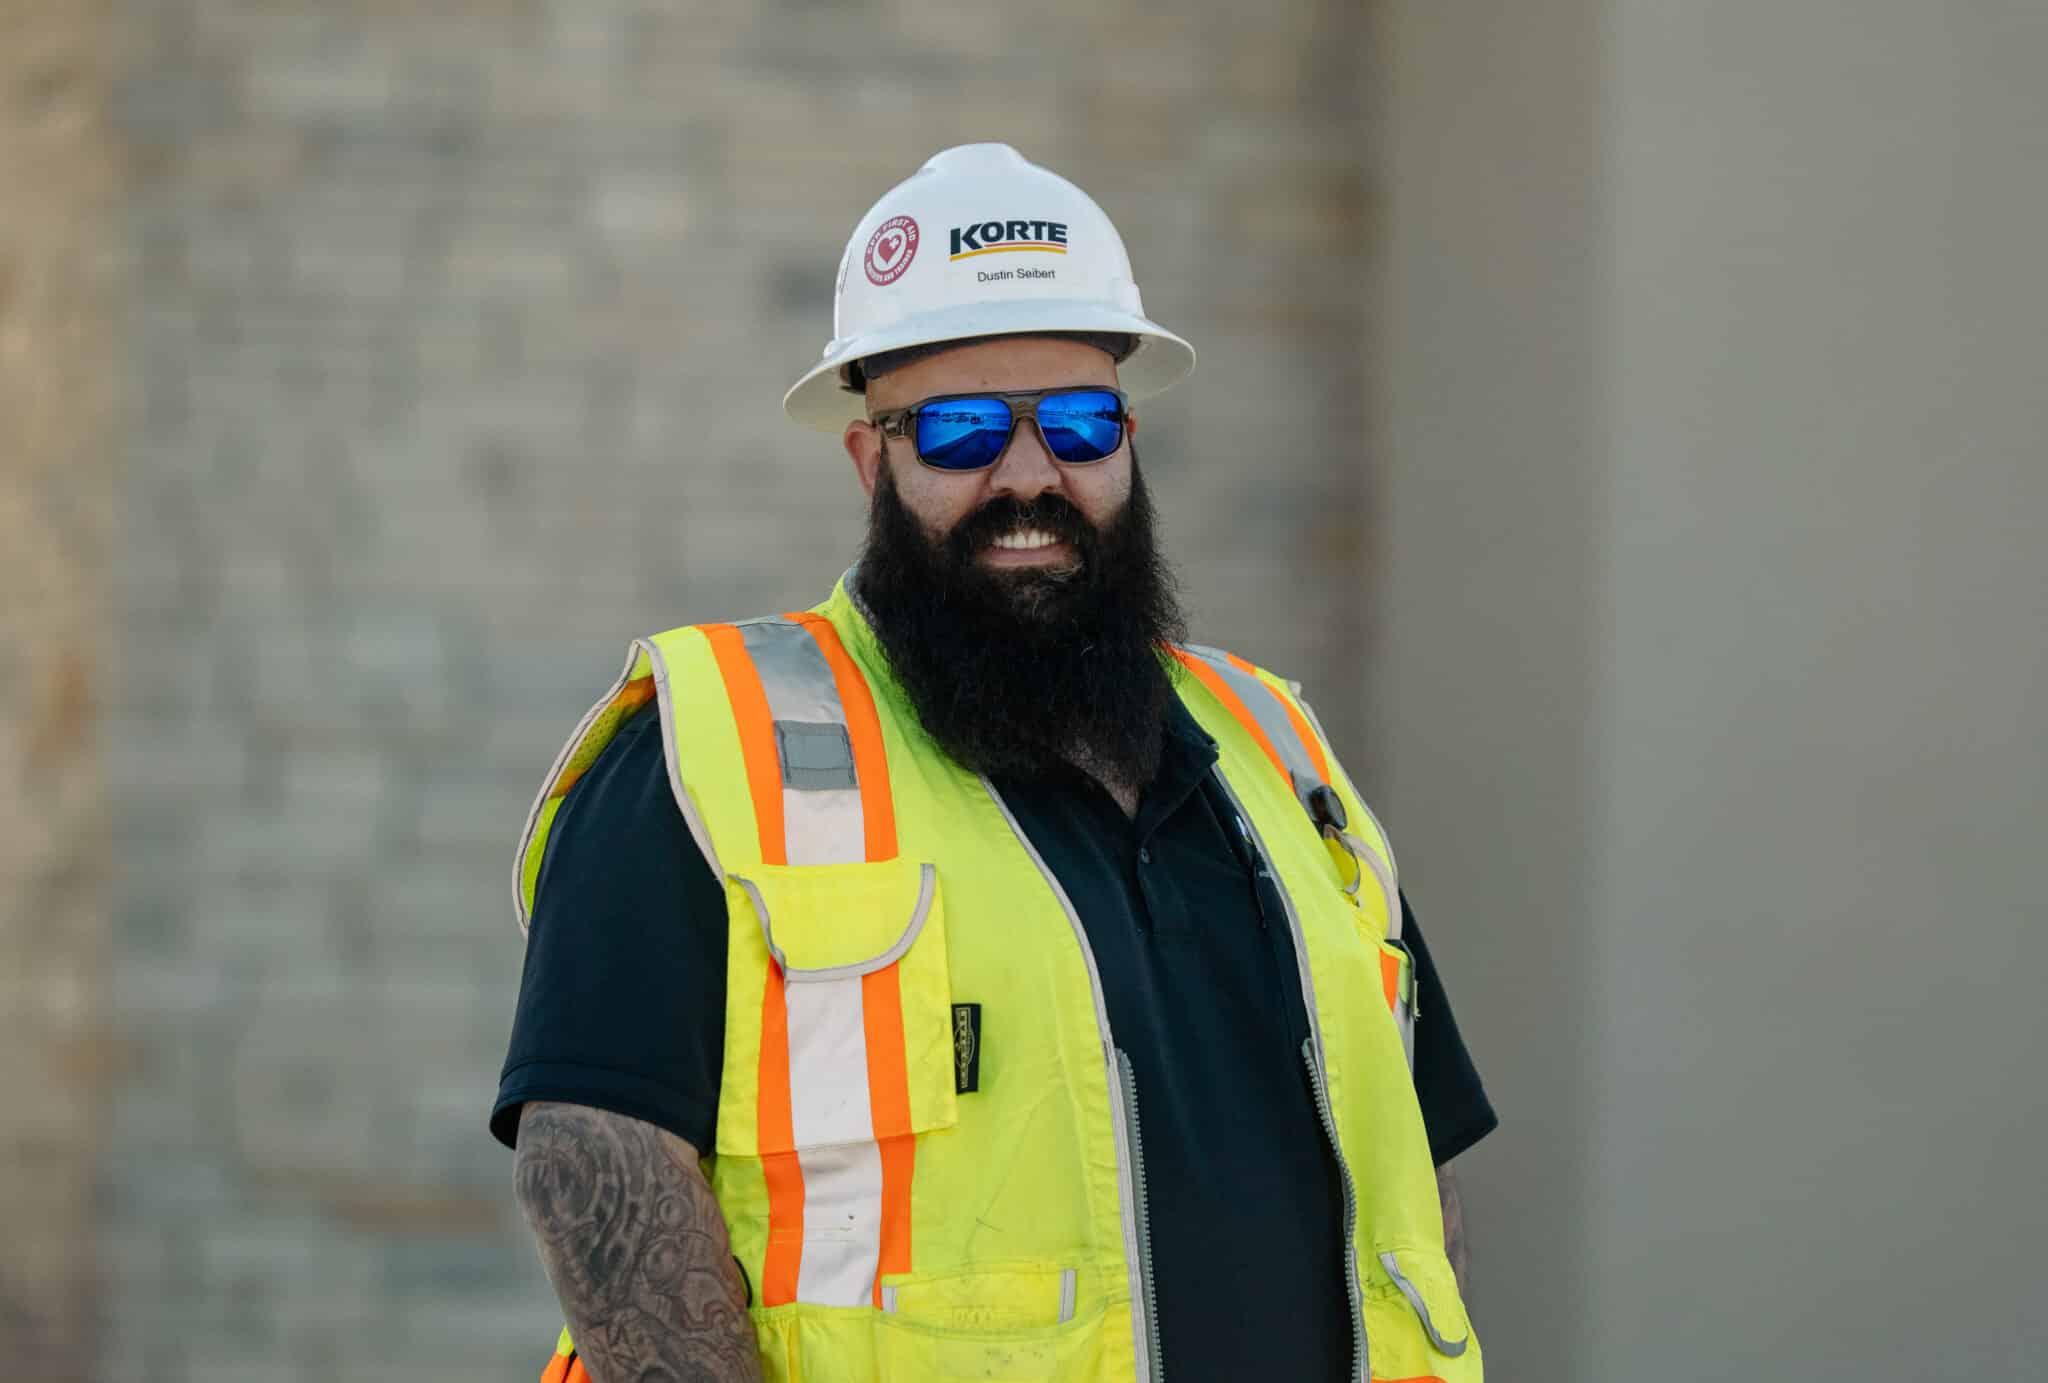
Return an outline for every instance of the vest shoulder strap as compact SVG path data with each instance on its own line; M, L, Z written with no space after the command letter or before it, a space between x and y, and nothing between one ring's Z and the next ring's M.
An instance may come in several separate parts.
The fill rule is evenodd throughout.
M634 641L619 679L584 715L549 771L521 834L514 881L515 915L523 931L528 926L548 837L562 802L631 714L659 695L671 788L699 846L716 871L757 862L772 864L845 863L891 859L897 855L895 813L880 720L870 686L829 620L812 611L754 619L687 626ZM728 732L737 743L753 818L748 831L726 821L709 822L687 790L678 762L674 716L679 705L698 708L706 724L691 724L692 737Z
M523 934L529 925L536 886L547 840L564 799L609 744L623 723L657 694L650 649L637 640L628 650L626 665L610 689L586 712L555 759L529 811L516 855L513 888L516 920Z
M1221 648L1195 644L1172 647L1175 658L1254 742L1320 833L1355 856L1360 868L1373 867L1389 888L1389 939L1399 936L1398 875L1391 846L1383 829L1338 762L1300 686Z
M1300 684L1280 677L1220 648L1191 644L1171 650L1178 661L1255 744L1323 838L1344 889L1356 901L1368 875L1375 879L1384 900L1384 947L1380 959L1383 990L1412 1065L1417 1001L1414 960L1401 936L1403 921L1396 864L1386 833L1339 764L1312 709L1301 696Z
M893 859L898 853L896 818L881 720L871 687L830 620L816 612L793 612L776 618L697 626L693 632L708 645L743 757L753 831L723 833L734 854L768 864L836 864Z

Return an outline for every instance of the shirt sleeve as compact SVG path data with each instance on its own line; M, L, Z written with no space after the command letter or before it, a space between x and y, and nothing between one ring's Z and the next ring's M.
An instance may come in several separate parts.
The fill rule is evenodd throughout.
M489 1128L502 1144L514 1146L520 1109L528 1100L576 1103L617 1112L674 1132L702 1153L711 1151L722 1067L726 986L726 906L724 894L671 796L656 707L651 703L634 714L564 799L552 826L537 885L512 1032Z
M1440 1167L1470 1148L1497 1127L1498 1119L1459 1031L1441 978L1431 958L1418 921L1404 894L1402 938L1414 956L1418 987L1418 1012L1415 1035L1414 1080L1434 1162Z

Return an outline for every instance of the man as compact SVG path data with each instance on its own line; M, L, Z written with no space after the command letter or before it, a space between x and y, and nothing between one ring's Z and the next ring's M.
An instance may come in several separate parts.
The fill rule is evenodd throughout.
M1479 1351L1461 1302L1462 1224L1446 1163L1494 1125L1378 830L1291 685L1220 651L1187 645L1135 450L1129 397L1163 389L1192 369L1192 350L1144 316L1120 239L1086 194L999 144L945 150L867 213L841 264L836 339L785 402L797 420L838 432L871 508L859 565L814 612L677 630L642 641L549 775L521 848L518 902L531 927L517 1018L491 1126L517 1153L517 1194L569 1320L546 1379L1237 1379L1480 1378Z

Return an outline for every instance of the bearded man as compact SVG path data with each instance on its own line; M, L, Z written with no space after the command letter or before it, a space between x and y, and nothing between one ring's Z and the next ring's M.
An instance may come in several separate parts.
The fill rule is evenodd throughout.
M842 262L834 341L785 402L796 420L838 432L869 503L868 537L856 566L813 611L679 629L641 641L550 772L522 841L517 891L528 957L491 1128L516 1154L516 1191L568 1320L545 1380L729 1379L1479 1379L1480 1353L1462 1298L1462 1223L1447 1163L1495 1124L1379 832L1292 683L1186 637L1135 446L1131 397L1158 392L1193 368L1188 345L1144 316L1115 228L1082 191L999 144L945 150L862 218Z

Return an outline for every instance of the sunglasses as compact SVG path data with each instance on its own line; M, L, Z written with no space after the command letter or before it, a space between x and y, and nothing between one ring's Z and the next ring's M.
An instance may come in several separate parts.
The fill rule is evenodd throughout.
M885 437L911 437L919 461L936 469L954 472L976 471L993 465L1005 451L1021 417L1033 417L1048 452L1062 464L1079 465L1104 460L1121 446L1129 417L1126 396L1119 390L1094 385L1025 391L938 396L872 418Z

